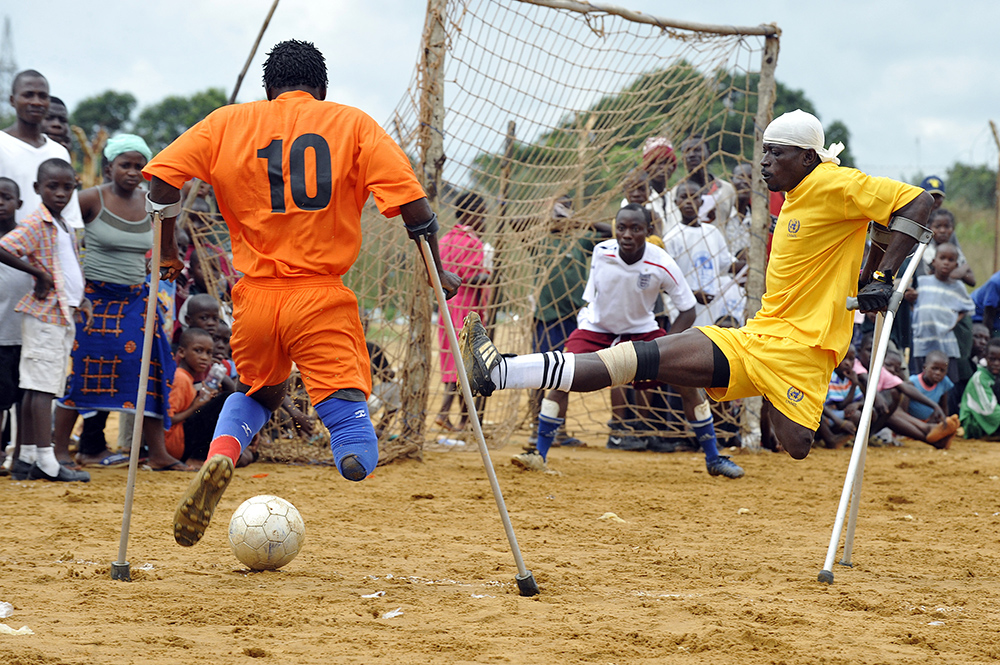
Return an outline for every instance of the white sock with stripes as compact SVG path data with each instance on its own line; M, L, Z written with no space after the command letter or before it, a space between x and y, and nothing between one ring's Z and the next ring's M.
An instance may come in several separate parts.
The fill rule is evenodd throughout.
M566 392L570 391L575 371L575 356L569 353L555 352L548 352L541 354L532 354L507 358L491 371L491 378L498 389L554 389Z

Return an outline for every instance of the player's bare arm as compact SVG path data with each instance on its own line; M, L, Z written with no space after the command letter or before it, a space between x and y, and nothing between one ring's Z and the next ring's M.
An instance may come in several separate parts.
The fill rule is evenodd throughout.
M419 236L426 237L431 250L442 285L448 299L452 298L461 284L461 278L456 274L443 269L440 257L436 231L437 227L436 218L426 198L421 198L400 206L400 211L404 222L415 241L419 242Z
M179 257L179 251L174 233L177 215L162 218L161 235L161 275L163 279L174 280L179 276L184 268L184 264ZM158 205L168 205L180 202L180 192L178 188L174 187L154 175L151 180L148 196L148 201Z
M929 215L933 207L933 198L924 191L911 201L893 212L887 228L877 225L872 227L872 241L870 251L859 280L858 307L861 312L876 311L885 311L893 289L893 277L920 238L922 234L928 234L927 225Z

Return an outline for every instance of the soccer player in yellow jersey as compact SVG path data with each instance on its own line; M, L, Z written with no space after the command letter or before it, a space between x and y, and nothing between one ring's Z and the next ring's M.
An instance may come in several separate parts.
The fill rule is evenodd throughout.
M375 121L358 109L325 101L328 82L324 56L310 43L292 40L275 45L263 66L267 100L222 107L194 126L148 163L143 172L151 181L147 208L164 216L162 259L170 280L182 269L173 234L182 185L194 176L212 185L231 237L235 268L244 274L232 291L234 310L231 349L241 383L224 404L205 463L182 497L175 514L174 537L180 545L191 546L201 538L242 452L284 398L286 381L294 362L318 414L331 434L331 446L338 470L347 480L360 481L374 470L378 457L377 441L366 404L371 388L370 364L355 294L341 281L357 257L361 243L360 211L371 194L384 217L401 216L412 239L427 237L444 289L453 295L462 280L441 268L436 236L437 222L404 152Z
M770 404L771 427L783 449L796 459L806 458L819 424L830 375L849 349L853 316L846 306L847 297L857 295L861 312L886 310L891 295L893 276L918 239L927 236L927 218L933 204L931 196L914 186L839 166L840 143L826 150L822 127L815 117L798 109L774 120L764 132L761 170L769 190L787 195L776 225L761 310L740 329L703 326L652 341L630 342L589 354L536 354L502 359L478 321L468 319L462 333L462 354L477 392L488 396L497 388L537 388L544 386L579 392L653 379L676 385L706 388L711 398L722 401L762 394ZM871 249L865 268L861 267L869 220L874 220Z

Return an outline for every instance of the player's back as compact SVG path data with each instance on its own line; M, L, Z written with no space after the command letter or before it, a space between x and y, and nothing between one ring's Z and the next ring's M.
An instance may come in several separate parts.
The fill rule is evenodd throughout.
M373 119L358 109L318 100L306 91L290 91L272 100L229 106L218 109L168 147L149 164L147 171L175 185L192 175L213 184L221 212L231 231L235 268L252 277L293 277L317 275L343 275L356 259L361 245L360 212L372 192L380 209L387 216L398 214L399 205L424 196L404 153Z

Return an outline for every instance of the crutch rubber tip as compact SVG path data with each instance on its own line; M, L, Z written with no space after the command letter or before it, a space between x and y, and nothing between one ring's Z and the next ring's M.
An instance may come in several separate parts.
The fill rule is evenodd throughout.
M515 576L520 596L529 597L537 595L541 592L540 591L531 571L527 570L523 575L519 574Z
M112 562L110 572L111 579L121 581L131 582L130 570L130 566L128 562L121 563L117 562Z
M822 570L818 576L818 581L825 584L832 585L834 580L834 576L832 572L827 570Z

